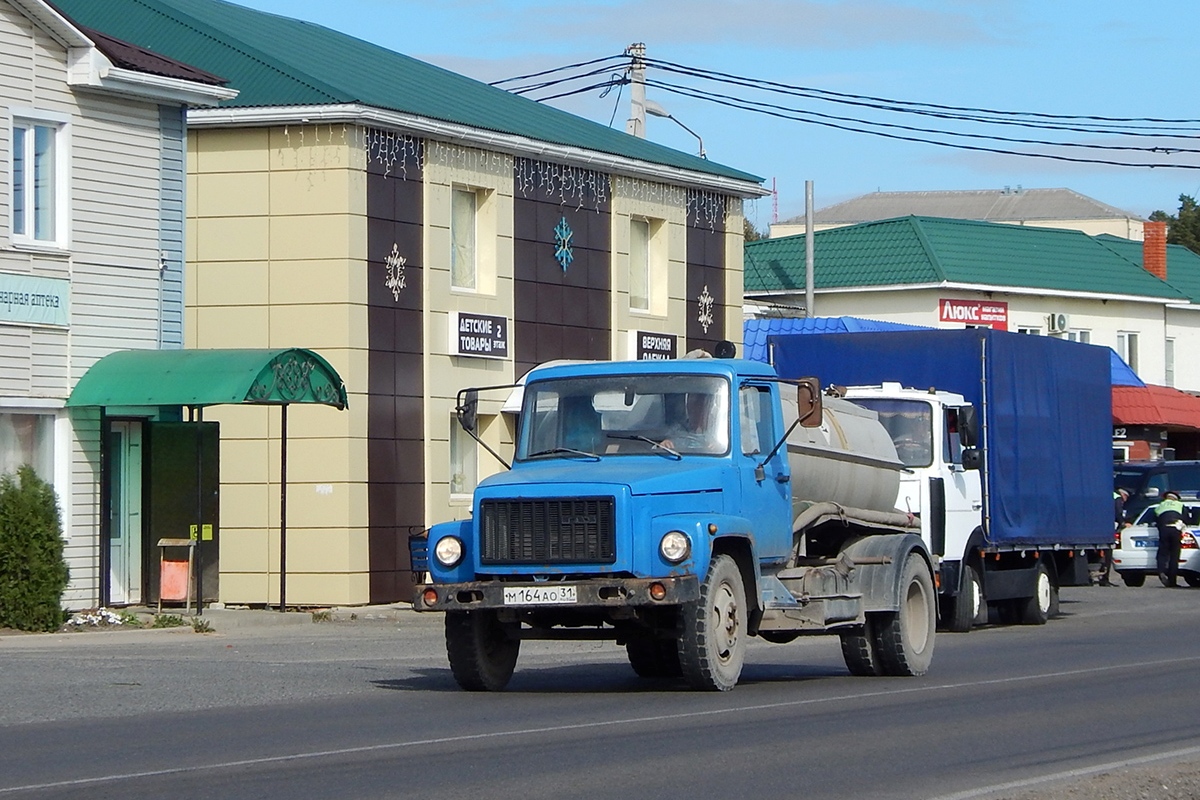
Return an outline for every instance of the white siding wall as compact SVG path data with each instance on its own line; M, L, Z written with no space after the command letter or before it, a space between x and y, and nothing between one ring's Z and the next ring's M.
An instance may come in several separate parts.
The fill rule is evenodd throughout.
M78 378L98 359L117 349L158 347L160 340L160 293L159 254L169 229L160 218L162 203L161 171L171 164L177 176L175 215L182 220L182 119L177 109L160 111L158 104L88 91L75 92L66 84L66 50L5 0L0 0L0 211L0 271L71 280L70 330L0 324L0 404L34 400L56 404L65 401ZM9 127L14 107L66 115L69 119L69 239L64 252L20 251L10 248ZM64 602L72 609L97 604L99 596L99 409L61 411L59 455L70 464L57 467L71 580ZM178 285L182 250L181 224L175 224L171 246L176 254L175 281ZM174 126L167 128L176 139L173 160L163 147L164 122L174 117Z

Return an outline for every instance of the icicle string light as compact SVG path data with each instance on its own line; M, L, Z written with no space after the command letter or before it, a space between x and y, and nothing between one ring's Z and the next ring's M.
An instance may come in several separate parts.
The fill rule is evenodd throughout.
M515 189L521 196L557 200L560 205L592 210L598 213L608 206L612 194L635 200L686 207L688 223L714 230L725 227L729 216L741 212L741 199L709 191L693 189L573 166L541 161L434 140L426 140L394 131L362 126L342 124L339 143L363 154L367 162L382 166L385 176L397 175L407 180L409 168L424 170L427 161L439 166L513 177ZM304 149L310 136L315 144L334 145L340 134L334 125L297 125L294 137L291 127L284 125L283 132L287 146ZM341 167L340 148L314 147L309 152L309 166L314 169Z

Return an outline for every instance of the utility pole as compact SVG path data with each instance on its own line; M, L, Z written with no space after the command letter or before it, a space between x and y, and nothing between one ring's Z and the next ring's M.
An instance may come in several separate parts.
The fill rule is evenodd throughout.
M813 180L805 180L805 212L806 232L805 237L806 273L805 317L810 318L815 317L814 298L814 274L815 270L814 243Z
M632 59L629 69L631 84L631 108L630 117L627 121L626 132L640 138L645 138L645 73L646 69L645 58L645 43L634 43L625 49L624 53Z

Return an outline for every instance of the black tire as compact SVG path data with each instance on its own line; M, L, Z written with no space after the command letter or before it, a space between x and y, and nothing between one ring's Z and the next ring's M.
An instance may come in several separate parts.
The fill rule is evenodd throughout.
M1181 575L1189 587L1196 588L1200 588L1200 575L1192 574Z
M682 675L677 642L674 640L643 638L630 639L626 644L627 655L630 663L637 675L644 678L676 678Z
M962 571L962 579L959 593L952 599L952 609L948 627L952 632L968 632L975 624L983 624L987 618L987 605L983 594L982 583L978 572L974 566L964 564Z
M839 633L844 662L851 674L857 676L877 676L885 674L873 648L874 613L867 614L863 628Z
M520 639L510 636L506 626L499 621L493 610L447 612L445 623L447 653L453 675L460 687L469 691L499 691L505 688L513 674L519 653Z
M743 666L746 646L748 609L741 573L735 561L729 555L717 555L711 561L707 577L701 586L698 600L683 606L681 614L681 633L678 644L679 658L683 676L693 688L714 691L728 691L736 685Z
M1020 623L1034 625L1042 625L1058 612L1058 589L1044 562L1039 561L1035 569L1034 588L1034 594L1020 602Z
M905 563L900 585L899 607L897 611L873 612L872 635L875 654L886 676L916 676L924 674L931 664L934 647L936 627L936 596L931 575L924 559L916 553L910 553Z
M1145 573L1129 571L1131 572L1120 572L1119 574L1125 586L1134 588L1141 587L1145 584L1146 577Z

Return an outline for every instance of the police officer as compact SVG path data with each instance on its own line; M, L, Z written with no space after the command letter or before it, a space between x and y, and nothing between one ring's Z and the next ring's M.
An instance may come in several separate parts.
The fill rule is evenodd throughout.
M1156 522L1159 534L1157 553L1157 566L1159 578L1164 586L1172 588L1177 586L1178 559L1181 551L1181 534L1185 526L1183 518L1184 507L1181 501L1179 492L1168 490L1163 495L1163 499L1155 508Z
M1125 509L1125 504L1129 496L1129 490L1123 487L1119 487L1113 491L1114 509L1114 537L1113 548L1120 546L1120 533L1123 528L1130 525ZM1099 586L1115 586L1111 581L1111 571L1113 562L1112 548L1103 551L1101 569L1098 582Z

